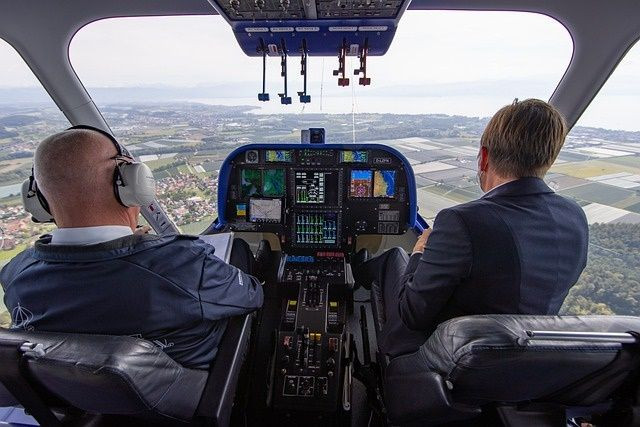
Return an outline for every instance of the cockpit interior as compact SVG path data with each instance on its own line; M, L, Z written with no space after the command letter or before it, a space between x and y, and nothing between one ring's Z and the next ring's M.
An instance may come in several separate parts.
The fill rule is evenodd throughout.
M171 206L158 198L140 207L145 221L156 235L195 234L216 247L216 254L228 262L231 239L245 240L260 263L264 303L258 311L229 319L215 359L208 370L185 368L163 352L163 345L134 337L32 330L28 308L6 311L7 324L0 323L0 425L87 426L128 425L268 426L477 426L605 426L640 425L640 313L575 297L577 309L552 316L489 314L458 317L441 324L417 352L391 358L378 348L378 337L386 321L379 286L360 287L354 275L364 253L379 254L397 246L409 254L417 238L432 226L436 210L479 197L474 167L479 138L472 129L486 125L486 114L443 129L433 126L435 137L356 138L353 109L338 126L322 123L330 115L313 112L296 117L305 127L279 125L293 116L291 108L310 108L323 102L322 84L347 91L384 89L386 74L376 75L376 61L392 54L405 18L419 11L510 12L537 14L560 23L573 42L567 68L546 100L563 114L570 129L575 126L640 37L640 3L634 0L446 0L136 0L100 1L0 0L0 38L19 54L65 119L55 123L57 132L66 128L61 123L92 126L112 135L165 181L163 189L175 186ZM220 15L234 50L257 66L251 100L276 109L283 118L254 116L258 137L246 138L231 109L198 113L188 109L193 119L171 125L176 133L154 134L145 126L135 144L128 144L137 130L125 123L144 100L102 108L72 64L69 47L76 34L104 20ZM569 138L546 182L559 193L573 197L586 212L592 240L619 223L622 228L590 246L590 256L613 256L612 268L627 263L637 273L589 273L603 290L614 279L632 288L631 297L614 288L619 306L640 301L637 229L640 219L640 135L632 117L626 129L597 136L598 121L580 137ZM0 174L28 168L37 143L48 135L39 128L27 146L28 158L10 144L31 116L0 98L0 157ZM11 243L28 222L19 202L0 204L2 241ZM431 40L415 37L409 55L392 57L401 84L417 61L438 61L420 56ZM205 196L214 202L196 221L202 228L185 232L174 212L189 216ZM50 229L39 228L10 249L0 247L0 267ZM218 153L200 144L219 135L200 130L206 126L225 128L231 135ZM172 113L163 103L150 102L149 123L159 123ZM361 128L374 135L387 130L364 112ZM197 156L200 150L207 159L203 164L180 163L181 156ZM214 177L191 187L178 181L187 176ZM215 62L233 78L235 64L217 56ZM311 77L330 72L332 81L312 86ZM397 113L388 122L420 120L416 115ZM635 112L639 114L637 79L623 87L633 89ZM459 135L462 141L448 157L440 154ZM496 32L495 44L510 44L510 35ZM401 105L406 98L391 95L388 102ZM28 174L7 182L8 192ZM573 175L570 168L583 161L589 163ZM614 242L629 239L629 252ZM436 99L447 98L447 82ZM184 145L176 153L170 145L177 141ZM114 63L103 68L126 68L126 64ZM174 37L168 25L163 37ZM212 56L222 46L210 46Z

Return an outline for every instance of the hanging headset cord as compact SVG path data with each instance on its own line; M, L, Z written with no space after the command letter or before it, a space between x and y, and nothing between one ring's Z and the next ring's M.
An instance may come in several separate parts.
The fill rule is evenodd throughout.
M321 74L320 91L320 112L322 112L323 100L323 91L324 73L325 61L323 56L322 61L322 70Z
M352 143L354 143L354 145L356 141L355 130L355 110L356 106L355 97L355 85L351 85L352 91L352 103L351 107L352 119ZM350 63L350 68L352 65L352 60L351 58L349 59Z

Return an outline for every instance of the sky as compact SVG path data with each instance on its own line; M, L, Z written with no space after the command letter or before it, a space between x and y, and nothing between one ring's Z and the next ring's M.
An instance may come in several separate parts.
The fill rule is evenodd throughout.
M409 11L402 18L393 45L384 57L369 57L368 70L373 84L369 87L338 88L332 70L337 66L337 58L311 58L309 65L309 89L313 103L303 108L299 105L279 106L276 95L281 89L278 58L271 59L268 65L268 87L273 100L264 108L264 112L360 112L437 113L488 116L515 98L534 97L548 99L568 66L572 52L572 41L566 29L552 18L536 14L508 12ZM246 57L238 46L229 26L220 16L118 18L95 22L81 29L72 40L70 54L72 65L89 91L93 88L134 87L205 87L225 84L224 99L209 96L205 99L188 99L214 103L261 105L255 99L261 83L261 59ZM640 74L640 47L631 51L578 124L640 131L640 122L637 118L640 89L635 77ZM0 87L31 87L39 84L12 48L0 41ZM294 59L295 71L290 74L290 91L295 92L301 85ZM93 98L100 104L99 94ZM321 90L324 98L319 102Z

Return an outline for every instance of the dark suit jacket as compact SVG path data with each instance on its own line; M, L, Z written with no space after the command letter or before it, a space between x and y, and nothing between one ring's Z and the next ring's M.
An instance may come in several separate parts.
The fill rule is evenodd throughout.
M405 325L414 330L433 331L440 322L457 316L492 313L549 315L557 314L569 290L575 283L586 265L588 241L588 226L584 212L577 204L556 194L539 178L528 177L507 183L492 190L480 199L441 211L437 216L424 253L412 255L402 280L405 282L400 294L400 315Z

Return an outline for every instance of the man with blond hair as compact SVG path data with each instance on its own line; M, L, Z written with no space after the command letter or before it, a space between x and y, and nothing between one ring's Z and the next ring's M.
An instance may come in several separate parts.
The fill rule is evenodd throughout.
M482 135L477 160L479 185L486 194L480 199L440 211L434 222L433 230L427 229L419 238L410 257L402 249L392 249L362 265L356 272L356 279L367 288L374 280L382 290L385 322L378 340L379 347L391 357L417 350L441 322L459 316L479 314L519 314L548 315L557 314L570 288L574 285L586 264L588 240L588 227L584 212L577 204L556 194L542 179L555 160L565 140L567 126L561 114L549 104L539 100L531 99L505 106L493 116Z
M252 255L245 242L234 243L232 253L244 250L247 262L233 267L214 256L214 248L193 236L179 235L164 237L140 233L137 229L140 207L123 201L118 187L125 187L121 172L122 165L136 166L128 155L111 136L97 129L73 128L45 138L37 148L34 161L34 175L37 186L57 226L51 233L40 238L35 244L18 255L0 271L0 281L5 291L4 302L13 315L12 327L41 331L135 336L151 341L184 366L195 368L207 368L214 358L229 317L253 311L262 305L263 295L260 283L247 273Z

